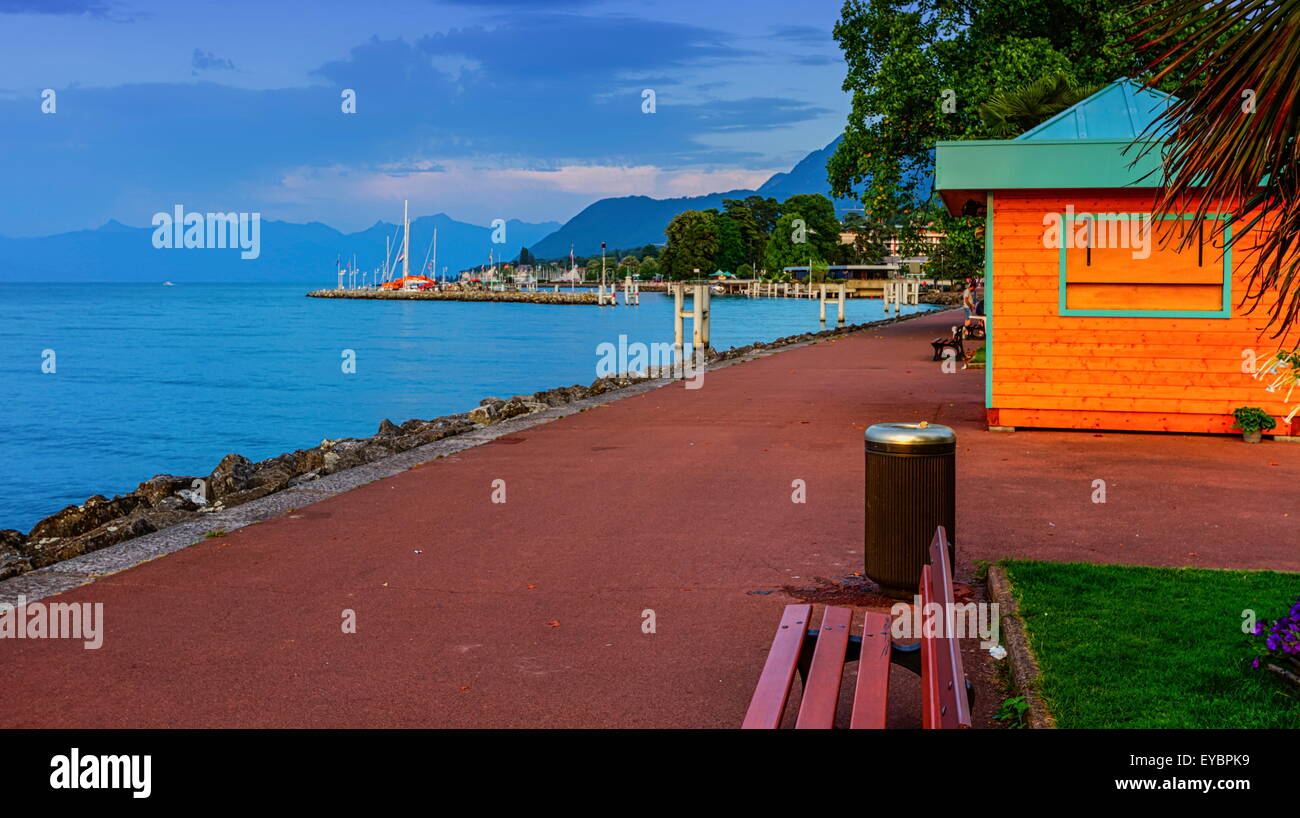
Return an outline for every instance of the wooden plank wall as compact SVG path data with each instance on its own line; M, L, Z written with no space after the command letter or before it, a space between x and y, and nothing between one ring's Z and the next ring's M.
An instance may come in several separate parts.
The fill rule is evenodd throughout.
M1279 419L1278 434L1300 434L1300 416L1289 429L1280 423L1300 396L1299 388L1289 406L1242 370L1243 350L1254 348L1261 362L1279 346L1261 331L1266 319L1265 309L1248 318L1236 305L1245 290L1245 271L1235 251L1231 318L1107 317L1065 317L1059 315L1059 250L1044 247L1044 213L1061 213L1072 203L1076 212L1150 212L1150 191L1063 190L1059 191L997 191L994 195L994 229L992 318L993 338L989 425L1186 432L1230 432L1232 409L1245 405L1262 407Z

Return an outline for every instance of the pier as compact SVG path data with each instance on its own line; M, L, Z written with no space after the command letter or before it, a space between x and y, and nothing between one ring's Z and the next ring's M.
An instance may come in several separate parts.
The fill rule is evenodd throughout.
M526 290L385 290L363 289L336 289L318 290L307 293L307 297L334 299L404 300L529 303L556 305L598 305L597 294L590 292L560 292L556 291Z

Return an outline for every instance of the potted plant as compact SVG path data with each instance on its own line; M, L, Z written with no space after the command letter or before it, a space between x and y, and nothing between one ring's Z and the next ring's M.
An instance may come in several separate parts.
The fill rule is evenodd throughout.
M1258 443L1261 439L1262 432L1273 429L1276 425L1275 419L1268 413L1257 407L1239 407L1233 411L1234 425L1230 428L1242 430L1243 440L1248 443Z

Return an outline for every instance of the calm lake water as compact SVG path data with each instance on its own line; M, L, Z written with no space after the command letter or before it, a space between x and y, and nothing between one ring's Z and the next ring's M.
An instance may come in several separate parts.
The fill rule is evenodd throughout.
M626 334L629 342L672 343L672 301L665 294L643 293L641 306L609 308L512 304L308 299L305 285L80 285L0 284L0 462L0 527L27 530L39 519L91 495L123 493L157 473L204 475L230 451L257 460L333 438L369 436L384 417L396 422L466 411L488 395L507 397L596 379L597 346ZM817 303L812 300L713 298L713 347L721 349L819 329ZM849 324L882 318L880 300L853 300L846 305ZM344 374L340 365L344 349L355 350L356 374ZM47 349L53 351L54 374L41 372Z

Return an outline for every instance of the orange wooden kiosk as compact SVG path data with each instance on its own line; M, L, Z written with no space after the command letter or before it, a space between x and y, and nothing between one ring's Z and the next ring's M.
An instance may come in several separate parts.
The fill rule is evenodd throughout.
M1234 408L1258 405L1279 421L1273 435L1300 436L1300 390L1285 402L1286 387L1269 393L1269 380L1252 377L1254 361L1263 363L1279 346L1263 329L1267 311L1261 307L1250 317L1240 305L1248 270L1233 261L1233 248L1218 212L1196 225L1190 216L1154 221L1150 217L1155 190L1161 181L1157 150L1140 158L1131 144L1173 98L1123 79L1014 139L941 142L936 145L936 187L952 214L984 211L986 221L985 296L989 338L986 356L986 403L988 426L1210 433L1230 433ZM1162 235L1194 229L1198 240L1180 252L1177 240L1162 245Z

